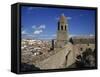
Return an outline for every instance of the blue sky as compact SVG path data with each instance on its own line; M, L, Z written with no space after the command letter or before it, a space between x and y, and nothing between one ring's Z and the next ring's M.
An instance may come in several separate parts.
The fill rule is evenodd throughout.
M67 17L68 21L68 31L70 36L85 35L95 35L95 10L87 10L73 9L69 9L55 8L51 8L35 7L23 6L21 9L21 20L22 34L22 38L27 38L42 39L51 39L56 38L57 28L57 23L61 14L63 14Z

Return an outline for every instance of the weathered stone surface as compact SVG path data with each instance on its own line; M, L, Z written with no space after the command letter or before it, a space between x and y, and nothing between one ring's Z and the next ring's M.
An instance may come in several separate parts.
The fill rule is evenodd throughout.
M22 40L22 44L21 59L22 65L26 67L23 67L23 70L28 70L26 69L32 70L29 68L33 67L31 68L35 67L37 71L37 67L39 71L39 69L52 69L69 68L75 68L76 65L74 65L75 63L78 64L75 61L77 60L77 56L82 56L85 51L86 53L87 49L90 49L92 53L93 50L95 54L95 37L83 37L85 36L81 37L72 37L69 41L68 32L68 21L67 23L66 18L63 14L60 18L59 22L58 20L58 25L57 36L56 40L52 41L53 42L48 41L38 40ZM95 60L93 56L90 55L86 57L86 58L91 61L90 62L91 66L93 66L96 64L92 62L96 62L93 60ZM90 65L88 64L87 64L88 66ZM79 65L81 64L80 62Z
M68 35L68 24L65 16L63 15L65 14L62 14L58 22L58 27L57 34L57 38L56 47L59 47L57 48L65 46L66 42L68 42L68 38L69 40Z
M35 64L37 68L38 67L41 69L54 69L65 68L74 63L74 57L72 49L72 44L68 43L70 44L68 44L65 46L63 46L65 47L58 50L60 51L57 51L57 53L42 61L38 62ZM66 58L67 56L67 60Z

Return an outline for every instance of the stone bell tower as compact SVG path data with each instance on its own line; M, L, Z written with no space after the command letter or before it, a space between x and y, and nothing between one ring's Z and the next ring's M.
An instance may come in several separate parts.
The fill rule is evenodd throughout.
M62 47L66 44L67 44L68 40L68 24L65 16L64 15L63 13L60 17L60 19L58 21L57 36L57 39L56 46L61 48Z

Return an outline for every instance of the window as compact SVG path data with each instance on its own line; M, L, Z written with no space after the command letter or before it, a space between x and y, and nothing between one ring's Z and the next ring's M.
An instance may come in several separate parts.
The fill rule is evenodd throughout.
M63 26L61 24L61 30L63 30Z
M58 21L58 30L60 30L60 25Z
M66 24L65 26L65 31L66 29Z

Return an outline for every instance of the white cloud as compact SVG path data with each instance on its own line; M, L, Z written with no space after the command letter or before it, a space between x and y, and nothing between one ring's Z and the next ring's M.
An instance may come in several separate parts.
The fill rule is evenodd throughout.
M36 25L33 25L32 28L35 29L36 29Z
M45 25L41 25L37 28L40 29L45 29Z
M34 34L39 34L43 32L43 30L36 30L35 29Z
M71 37L80 36L75 34L70 34L69 37Z
M80 34L81 35L74 34L70 34L69 37L92 37L96 36L92 34L88 35L86 35L82 34L84 35Z
M33 34L34 33L35 34L39 34L43 32L43 31L46 27L44 24L39 26L33 25L32 27L34 30Z
M23 29L22 34L26 34L28 33L24 30Z
M59 17L56 17L56 20L59 20Z
M27 36L34 37L32 34L28 34Z
M41 29L45 29L46 27L44 24L39 26L33 25L32 28L34 29L38 29L36 30Z
M71 20L73 18L71 17L67 17L68 20Z
M56 34L51 35L54 37L56 37Z
M88 35L91 36L95 36L92 34Z
M42 34L38 36L45 37L56 37L56 34L51 34L53 35L49 34L51 35L47 34Z

